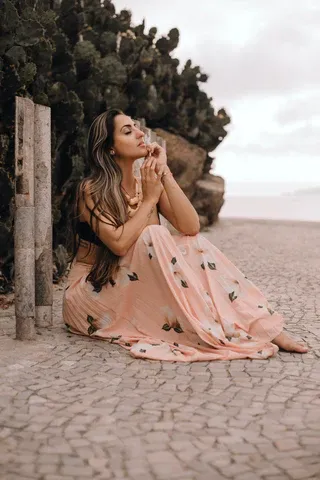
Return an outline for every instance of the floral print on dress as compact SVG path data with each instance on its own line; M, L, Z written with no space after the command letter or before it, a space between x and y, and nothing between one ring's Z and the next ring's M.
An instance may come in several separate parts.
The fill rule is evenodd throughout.
M119 345L127 350L131 356L137 358L185 362L215 360L227 360L243 358L262 359L271 357L278 351L278 347L270 341L282 331L284 318L271 308L266 298L254 284L246 279L236 267L219 250L200 234L194 236L172 235L164 226L150 225L144 229L140 237L121 258L119 271L114 275L113 285L103 285L99 291L86 281L91 266L76 261L70 271L68 281L69 288L64 296L63 317L68 331L83 334Z
M200 324L202 329L207 333L211 335L216 338L221 339L223 336L223 331L219 323L212 320L214 319L210 318L205 318L200 320Z
M117 274L115 281L116 286L124 287L128 286L131 282L139 281L139 277L137 273L133 271L125 265L121 265Z
M173 275L175 280L178 285L183 287L184 288L188 288L188 284L184 277L183 278L183 273L181 268L179 265L176 257L172 257L169 267Z
M271 316L276 312L267 305L258 305L258 308L262 309L266 309Z
M203 293L203 297L204 299L206 304L205 309L206 314L211 315L209 314L216 313L216 309L214 305L210 294L206 291Z
M205 244L203 241L203 237L201 235L197 235L195 239L193 244L194 246L194 250L196 253L200 258L201 259L200 266L202 270L206 270L207 268L210 270L217 270L216 263L213 258L212 254L209 249Z
M98 329L95 324L95 320L91 315L87 315L87 321L89 324L87 331L89 336L90 336L95 333Z
M183 245L179 245L178 248L180 251L181 255L185 256L186 254L187 256L187 250L185 246Z
M238 298L239 298L240 294L240 283L237 279L233 279L228 277L222 274L217 277L217 280L223 288L228 294L228 296L231 302L232 302Z
M180 320L169 306L165 306L160 308L160 310L164 315L164 323L162 327L162 329L166 331L171 331L171 327L176 333L183 333L183 330L180 324Z
M145 244L147 248L147 253L150 260L154 259L156 258L156 254L151 238L149 239L144 237L143 239Z

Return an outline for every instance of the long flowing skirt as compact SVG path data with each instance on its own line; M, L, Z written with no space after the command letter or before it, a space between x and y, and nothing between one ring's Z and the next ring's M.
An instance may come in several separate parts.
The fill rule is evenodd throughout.
M265 359L278 352L278 347L270 341L282 331L284 320L281 314L273 311L264 295L227 257L201 234L194 236L172 235L165 226L152 225L145 228L137 240L120 262L120 268L113 282L96 289L86 279L91 267L83 262L75 262L71 268L63 302L63 315L68 331L119 344L130 352L132 357L183 362L192 361L225 360L246 358Z

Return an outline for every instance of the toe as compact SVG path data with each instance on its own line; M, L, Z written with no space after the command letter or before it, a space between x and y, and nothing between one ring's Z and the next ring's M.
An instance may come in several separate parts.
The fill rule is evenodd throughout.
M309 351L308 347L304 345L300 344L297 344L297 349L295 350L299 353L305 353Z

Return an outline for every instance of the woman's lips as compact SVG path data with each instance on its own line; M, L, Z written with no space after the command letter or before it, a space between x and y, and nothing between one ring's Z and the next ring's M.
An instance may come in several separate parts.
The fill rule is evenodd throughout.
M138 147L144 147L147 145L143 142L139 144Z

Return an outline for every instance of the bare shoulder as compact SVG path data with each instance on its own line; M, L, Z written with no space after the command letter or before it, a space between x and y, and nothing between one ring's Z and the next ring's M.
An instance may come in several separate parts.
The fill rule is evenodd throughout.
M77 197L78 207L80 218L85 219L87 210L92 208L93 204L92 195L92 183L90 179L85 178L79 183L78 188L78 193Z

